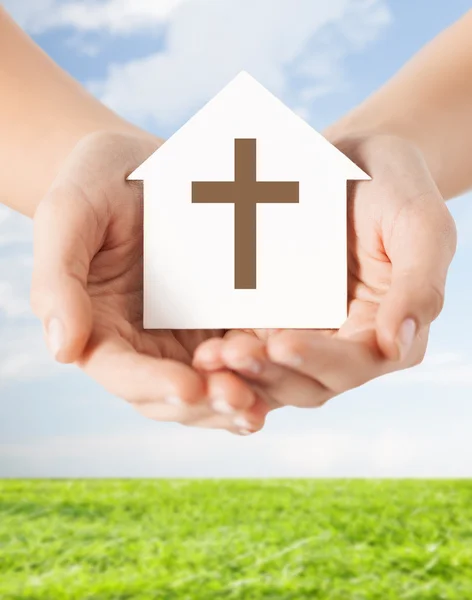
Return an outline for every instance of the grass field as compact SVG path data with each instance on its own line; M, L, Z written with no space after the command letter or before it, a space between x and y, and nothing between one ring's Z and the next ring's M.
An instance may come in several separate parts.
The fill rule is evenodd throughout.
M284 600L327 599L331 600L472 599L472 482L267 480L263 481L10 481L0 482L0 600L36 599L47 600L163 599L167 600L258 599Z

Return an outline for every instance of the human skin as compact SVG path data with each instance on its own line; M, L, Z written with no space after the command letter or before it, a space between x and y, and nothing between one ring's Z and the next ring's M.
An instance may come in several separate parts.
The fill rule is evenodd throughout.
M199 426L224 428L239 434L247 433L248 422L243 409L234 415L220 415L210 404L233 403L235 395L240 409L250 406L249 416L254 429L261 428L268 408L243 381L232 373L205 374L197 372L191 365L193 351L201 341L218 333L213 331L170 332L142 330L142 194L140 185L126 182L126 177L163 142L159 139L126 122L91 96L51 60L0 8L0 130L0 160L2 164L0 202L34 219L34 268L31 298L34 311L42 321L51 354L62 363L75 363L111 392L129 401L143 414L152 418Z
M429 324L442 309L446 273L456 245L455 228L443 202L472 188L472 77L472 10L426 46L382 88L324 132L325 136L341 149L373 177L373 181L355 183L348 198L350 301L348 322L337 332L310 332L284 331L271 336L266 345L255 336L232 335L225 341L211 339L198 349L194 362L200 369L228 368L245 375L260 391L270 395L274 403L318 406L339 393L390 371L420 363L426 348ZM294 384L294 372L308 375L320 384L317 393ZM259 371L256 377L244 371L239 364L243 358Z
M0 127L2 134L0 145L0 164L4 167L1 173L0 202L32 218L40 201L45 196L66 158L80 140L90 133L104 131L127 133L143 139L143 143L156 147L161 141L122 119L95 99L79 84L50 59L13 21L0 6L0 85L2 92L0 96Z
M438 173L436 155L398 132L380 129L353 114L326 132L326 136L374 178L351 187L349 195L350 305L348 323L338 332L282 331L224 332L144 332L141 325L142 277L141 234L142 222L140 189L125 182L125 176L159 145L160 140L127 123L92 98L47 58L2 12L0 16L1 44L8 43L8 57L0 69L0 86L9 92L1 97L0 125L7 127L7 143L0 141L0 156L11 168L2 188L2 201L35 219L35 266L32 297L34 309L44 324L52 352L60 362L76 362L110 391L131 401L145 415L158 420L171 420L247 433L261 428L268 410L282 405L317 406L339 393L384 373L418 363L425 352L429 325L442 308L446 272L455 250L455 228L435 181L438 176L443 187L453 190L458 163L450 160L450 171ZM463 85L454 92L462 106ZM27 165L30 177L17 179ZM31 149L29 161L23 148ZM370 113L360 106L360 115ZM50 231L65 232L51 237ZM30 93L23 93L27 81Z
M432 176L445 200L451 199L472 187L471 155L472 149L472 81L472 9L461 19L428 44L389 81L378 91L328 129L324 134L333 142L350 136L388 134L408 140L422 152Z
M265 341L259 332L234 332L222 339L212 339L202 343L195 353L194 364L207 373L226 368L239 373L251 382L260 395L270 400L272 406L318 407L339 394L359 386L380 375L419 364L425 355L430 325L442 310L447 272L455 251L456 233L452 218L419 150L403 139L388 134L345 140L339 147L373 177L372 181L355 183L350 189L348 196L348 233L349 307L347 320L338 331L284 330L272 333ZM310 378L308 383L300 375Z

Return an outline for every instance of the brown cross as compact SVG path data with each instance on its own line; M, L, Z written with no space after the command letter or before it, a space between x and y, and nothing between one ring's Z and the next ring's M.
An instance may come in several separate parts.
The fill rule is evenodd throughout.
M235 180L231 182L192 182L192 203L234 203L235 277L235 289L256 289L256 215L258 203L299 203L299 182L267 182L257 181L256 172L256 139L235 139Z

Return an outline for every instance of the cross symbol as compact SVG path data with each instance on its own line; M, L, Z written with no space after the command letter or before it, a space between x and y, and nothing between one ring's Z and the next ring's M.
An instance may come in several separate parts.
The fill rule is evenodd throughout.
M256 171L257 161L256 157L257 139L235 139L235 181L209 182L192 182L192 203L234 203L235 279L235 289L256 289L256 240L257 220L256 216L258 203L299 203L299 182L275 182L257 181Z

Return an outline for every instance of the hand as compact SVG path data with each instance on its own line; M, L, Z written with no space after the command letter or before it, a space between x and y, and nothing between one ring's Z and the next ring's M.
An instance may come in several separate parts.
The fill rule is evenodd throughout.
M375 135L338 141L338 147L371 176L373 181L356 183L350 186L348 196L348 246L349 304L348 319L339 331L324 331L302 330L230 332L225 338L205 341L196 351L194 363L202 372L210 373L217 369L228 369L243 376L271 406L290 405L305 407L320 406L333 397L381 375L421 363L425 353L430 324L439 314L443 305L446 275L456 247L455 225L420 152L406 140L386 135Z
M176 421L189 425L224 428L236 433L245 433L248 426L244 415L249 415L252 430L262 426L268 408L240 378L230 373L220 373L204 376L191 367L194 350L206 338L222 335L222 331L144 331L142 327L142 184L126 181L127 176L158 147L158 141L151 137L103 133L96 133L83 139L68 158L47 196L41 202L35 214L34 269L32 291L32 307L42 321L51 352L62 363L75 363L112 393L131 402L140 413L155 420ZM238 409L234 414L218 414L211 406L211 399L221 413L231 404Z

